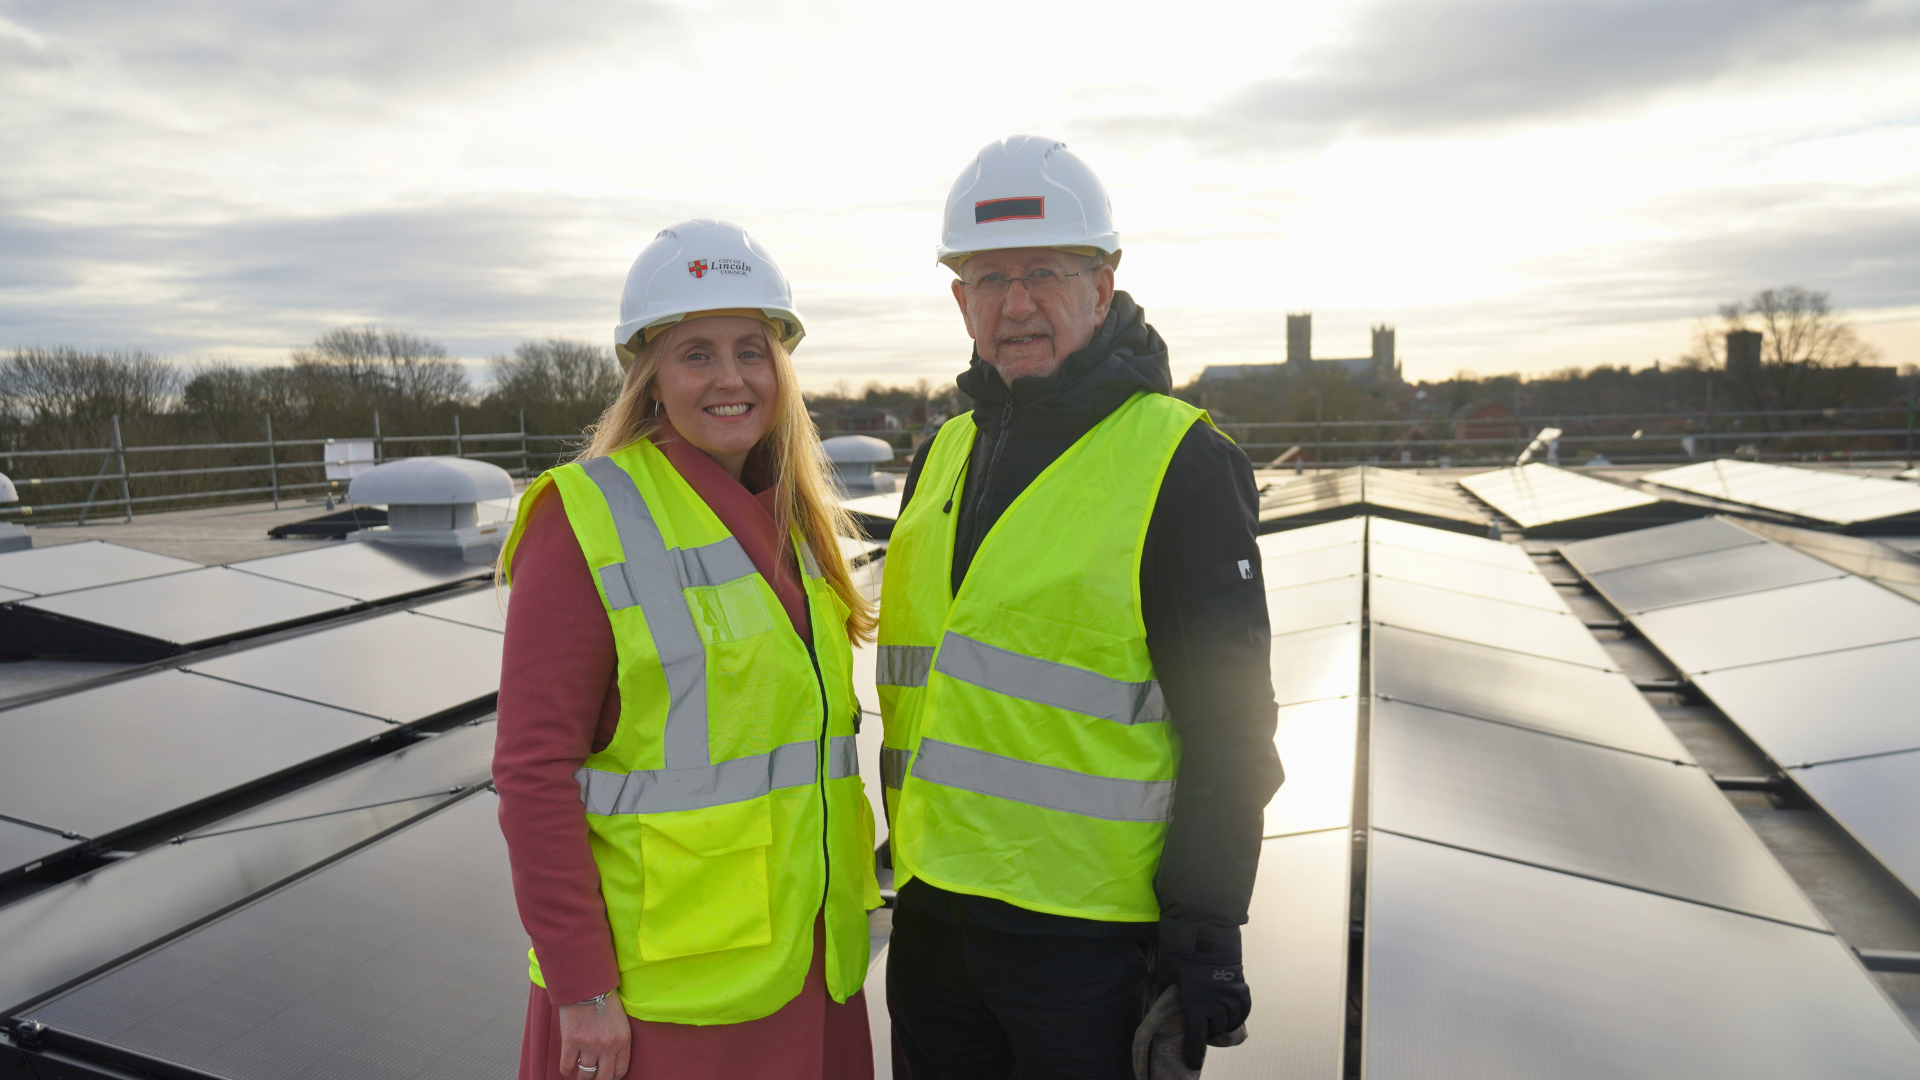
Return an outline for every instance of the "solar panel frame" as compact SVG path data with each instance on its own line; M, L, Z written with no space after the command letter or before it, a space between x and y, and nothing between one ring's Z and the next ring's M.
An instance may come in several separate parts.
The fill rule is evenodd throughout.
M1362 518L1349 518L1331 522L1278 532L1259 534L1255 540L1264 560L1322 548L1363 543L1367 534L1367 521Z
M1580 541L1561 546L1559 553L1589 579L1598 574L1633 566L1764 542L1762 538L1720 517L1708 517L1645 530Z
M457 595L416 605L411 609L417 614L442 619L504 634L506 622L504 608L510 595L510 588L503 585L497 589L490 587L466 591Z
M0 879L18 872L27 872L51 860L71 855L84 846L84 840L64 835L60 831L17 821L0 818Z
M502 635L489 631L403 610L338 625L232 654L190 662L182 669L373 716L398 724L411 724L481 703L497 695L500 677Z
M297 624L347 610L359 604L353 598L214 565L178 574L162 575L39 597L13 605L16 612L43 615L107 630L91 655L153 659ZM10 626L0 633L11 639L21 632Z
M1686 675L1697 676L1709 672L1920 637L1920 605L1856 577L1841 577L1634 614L1634 626Z
M1360 543L1315 549L1263 559L1261 572L1264 586L1268 591L1320 581L1359 575L1363 568L1364 549Z
M1537 569L1528 553L1516 545L1392 520L1375 518L1369 522L1368 537L1370 543L1479 562L1525 573L1538 573Z
M1702 769L1394 701L1380 701L1372 708L1369 746L1370 824L1377 829L1824 931L1826 923Z
M1691 756L1631 682L1617 673L1388 626L1372 627L1371 681L1375 698L1408 702L1673 761L1692 762Z
M0 585L35 595L46 595L149 577L201 569L203 564L102 541L82 541L74 543L33 548L0 554Z
M99 1047L202 1073L265 1080L326 1075L384 1078L416 1077L431 1069L449 1075L497 1075L517 1064L524 1013L525 975L503 959L523 952L527 941L517 915L495 796L485 790L31 1010L26 1016L47 1026L46 1040L55 1046Z
M1920 1074L1920 1040L1843 944L1827 934L1377 831L1369 844L1364 1017L1364 1074L1373 1080L1474 1076L1475 1080L1616 1080L1620 1077L1738 1076L1750 1080L1802 1080L1810 1076L1891 1078Z
M228 564L231 569L280 581L348 596L363 602L381 602L445 588L493 574L490 565L466 563L457 558L379 542L347 542Z
M1694 684L1780 765L1793 766L1920 748L1920 707L1916 707L1910 673L1920 670L1920 641L1906 640L1715 671L1694 676Z
M1358 677L1362 645L1362 627L1357 623L1319 628L1274 636L1270 664L1276 703L1281 706L1356 695L1360 692Z
M1619 666L1594 638L1582 621L1566 611L1552 611L1376 575L1371 584L1367 609L1373 626L1399 628L1582 665L1600 670L1617 671Z
M0 711L0 738L10 749L0 760L0 814L95 839L112 836L204 803L385 734L390 728L373 718L178 671L164 670Z
M1880 478L1851 476L1835 472L1749 462L1715 461L1647 475L1645 482L1850 528L1920 515L1920 486Z
M0 586L0 605L12 601L30 598L37 594Z
M1796 768L1791 775L1800 788L1846 829L1856 840L1915 896L1920 896L1920 800L1913 794L1920 789L1920 750Z
M1363 581L1359 574L1329 579L1289 587L1268 589L1265 593L1268 611L1269 633L1278 635L1325 626L1356 622L1362 617Z
M1589 575L1588 582L1621 612L1630 615L1728 597L1843 577L1844 570L1777 544L1763 543L1652 562Z
M1417 551L1386 544L1373 544L1368 553L1370 571L1375 576L1558 613L1568 613L1569 609L1563 597L1545 577L1531 567L1523 571L1479 561Z

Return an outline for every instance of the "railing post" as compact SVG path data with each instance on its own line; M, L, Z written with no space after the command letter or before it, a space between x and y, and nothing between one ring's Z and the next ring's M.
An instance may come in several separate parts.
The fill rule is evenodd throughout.
M459 414L455 413L453 417L453 438L455 457L463 457L464 453Z
M264 414L267 446L267 453L269 460L270 482L272 489L273 504L276 510L280 509L280 497L277 473L277 460L275 452L273 430L270 413Z
M524 409L520 409L518 413L519 417L519 427L521 447L521 475L523 479L530 477L530 465L528 449L528 442Z
M1906 437L1906 464L1909 469L1914 468L1914 453L1916 418L1916 412L1920 410L1920 397L1910 395L1907 418Z
M380 416L377 409L373 413L373 426L375 446L375 463L378 464L384 461L384 441L381 433Z
M130 489L130 479L125 455L125 451L118 414L113 414L112 421L114 440L114 448L119 464L123 492L124 520L130 523L133 517Z

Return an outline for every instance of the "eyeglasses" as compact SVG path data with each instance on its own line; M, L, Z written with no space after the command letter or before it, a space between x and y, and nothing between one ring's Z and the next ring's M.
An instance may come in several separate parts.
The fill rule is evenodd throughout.
M1013 277L999 273L984 274L975 281L961 281L960 284L972 290L976 296L989 300L999 300L1006 296L1015 282L1023 283L1030 294L1036 296L1056 296L1062 294L1070 287L1066 279L1081 276L1082 272L1064 273L1048 268L1032 270L1027 277Z

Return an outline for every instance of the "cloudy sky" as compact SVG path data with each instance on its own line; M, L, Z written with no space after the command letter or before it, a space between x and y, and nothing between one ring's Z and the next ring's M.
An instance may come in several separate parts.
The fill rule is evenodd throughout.
M1283 311L1313 310L1318 356L1363 355L1371 322L1394 323L1410 378L1672 359L1686 348L1692 321L1725 300L1789 282L1830 291L1892 363L1920 363L1920 0L1380 0L1373 2L923 4L738 0L328 0L0 0L0 346L65 343L269 363L332 325L373 322L431 335L471 359L544 334L609 339L626 265L660 226L696 215L738 220L770 246L793 279L811 334L797 357L810 383L945 379L965 362L967 342L932 254L947 187L981 144L1018 131L1062 137L1109 183L1127 255L1120 277L1172 344L1177 379L1207 364L1278 360Z

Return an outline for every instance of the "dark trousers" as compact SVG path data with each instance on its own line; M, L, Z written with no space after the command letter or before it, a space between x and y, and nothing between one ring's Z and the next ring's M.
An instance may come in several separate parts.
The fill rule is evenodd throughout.
M888 954L887 995L897 1057L903 1057L913 1080L1133 1080L1130 1043L1142 1013L1143 989L1148 976L1148 946L1137 934L1129 937L1015 933L982 925L968 910L979 900L924 887L915 881L899 893Z

